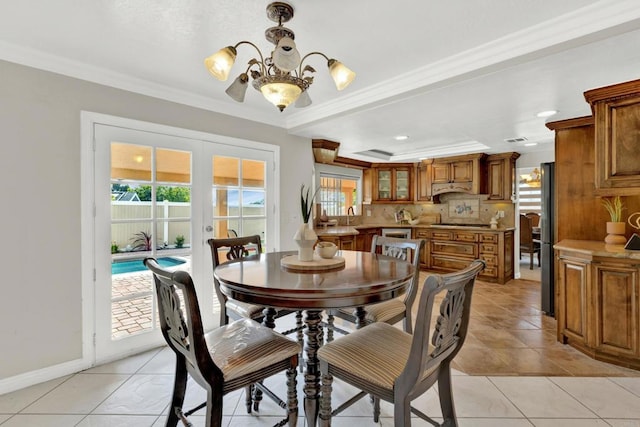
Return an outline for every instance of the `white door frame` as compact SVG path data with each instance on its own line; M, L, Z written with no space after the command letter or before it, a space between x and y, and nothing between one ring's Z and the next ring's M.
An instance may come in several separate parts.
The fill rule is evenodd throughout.
M94 190L96 169L94 152L95 146L94 128L97 124L168 135L202 141L203 148L208 143L225 145L229 148L238 147L247 149L273 152L273 166L272 182L268 183L271 194L268 209L268 228L270 247L278 248L280 243L279 206L279 191L280 185L279 172L280 146L253 141L245 140L163 125L91 112L81 111L81 242L82 269L81 274L82 284L83 348L83 361L89 366L110 361L144 349L131 350L127 353L116 354L104 359L97 360L95 341L96 322L94 310L96 302L95 282L96 260L96 236L94 220L96 207ZM193 227L199 227L198 234L204 237L201 243L202 248L206 242L205 222L206 212L201 215L193 213ZM204 265L203 254L205 250L193 250L192 263ZM205 325L211 326L215 316L208 312ZM209 289L203 297L208 298L209 294L213 295L213 289ZM204 277L194 277L194 280L204 281ZM194 188L193 191L203 191L202 188ZM192 242L193 247L200 242ZM209 186L204 191L210 192Z

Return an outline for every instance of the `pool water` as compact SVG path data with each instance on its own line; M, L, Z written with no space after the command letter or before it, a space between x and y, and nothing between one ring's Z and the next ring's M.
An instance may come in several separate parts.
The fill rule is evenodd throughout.
M121 261L113 262L111 268L113 274L129 273L134 272L147 270L146 266L143 263L143 259L133 260ZM156 259L159 265L165 267L172 267L183 264L187 261L181 259L169 257L163 257Z

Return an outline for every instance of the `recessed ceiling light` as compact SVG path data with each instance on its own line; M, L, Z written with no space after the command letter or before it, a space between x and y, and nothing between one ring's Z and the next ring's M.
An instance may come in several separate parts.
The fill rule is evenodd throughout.
M542 111L536 114L537 117L542 118L549 117L554 115L558 113L557 112L556 110L549 110L545 111Z
M532 143L527 143L523 145L526 147L535 146L538 144L534 142L530 142Z
M399 136L395 136L394 139L398 141L403 141L409 139L409 136L405 135L397 135Z

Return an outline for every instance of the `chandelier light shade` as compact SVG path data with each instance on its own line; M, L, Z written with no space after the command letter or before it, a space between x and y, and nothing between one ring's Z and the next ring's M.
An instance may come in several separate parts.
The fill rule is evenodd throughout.
M335 59L331 59L321 52L311 52L302 57L296 48L294 32L282 25L293 17L294 13L292 6L283 2L274 2L267 6L267 17L279 25L269 28L265 32L265 38L275 46L269 57L265 58L258 47L249 41L240 41L234 46L228 46L203 60L207 69L217 80L226 81L237 57L237 47L244 44L252 46L259 56L250 60L245 71L241 73L227 89L226 93L237 102L243 103L250 75L253 80L252 86L281 111L293 103L299 108L307 107L312 103L308 90L313 81L314 68L309 65L304 65L304 61L311 56L320 54L327 62L328 70L338 90L343 90L355 79L355 73Z

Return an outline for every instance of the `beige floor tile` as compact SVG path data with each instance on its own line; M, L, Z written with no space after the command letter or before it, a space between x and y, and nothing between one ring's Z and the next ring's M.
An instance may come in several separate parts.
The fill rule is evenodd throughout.
M47 394L36 401L31 405L24 409L21 413L39 414L62 414L66 413L79 414L88 414L92 411L102 402L126 381L131 377L127 374L85 374L81 373L76 375L64 382Z
M3 427L65 427L74 426L84 418L84 415L50 415L28 414L25 415L19 414L7 420L2 426Z
M148 375L138 374L127 381L94 410L94 414L126 414L157 415L161 414L168 404L173 388L173 376L169 375Z
M7 414L11 414L18 413L26 407L70 378L72 376L66 376L31 386L25 388L17 391L0 395L0 413Z
M489 379L506 397L511 402L528 418L597 418L597 415L582 404L570 394L554 383L546 378L534 377L490 377Z
M157 419L157 416L131 415L89 415L80 422L76 427L152 427Z
M639 397L616 383L606 378L581 378L558 377L550 379L556 384L599 416L603 418L623 418L640 419L640 397Z

